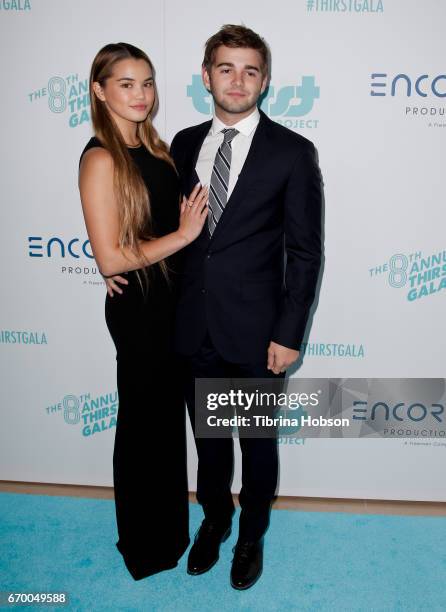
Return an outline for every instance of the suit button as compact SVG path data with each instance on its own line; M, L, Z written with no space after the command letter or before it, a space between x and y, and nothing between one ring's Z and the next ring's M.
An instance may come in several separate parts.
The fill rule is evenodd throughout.
M211 253L208 253L206 256L207 259L210 259L211 257Z
M201 293L204 294L206 293L206 289L205 288L201 288Z

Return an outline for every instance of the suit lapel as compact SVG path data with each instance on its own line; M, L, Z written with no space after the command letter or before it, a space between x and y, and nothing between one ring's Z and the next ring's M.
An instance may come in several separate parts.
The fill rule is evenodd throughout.
M185 164L184 169L185 185L188 190L185 195L188 196L199 180L198 174L195 169L200 150L213 121L209 121L198 126L197 131L191 144L191 146L187 161Z

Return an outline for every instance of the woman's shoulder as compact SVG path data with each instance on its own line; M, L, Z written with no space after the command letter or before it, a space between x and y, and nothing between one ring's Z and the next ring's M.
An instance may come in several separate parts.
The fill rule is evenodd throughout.
M104 148L104 146L101 142L96 136L92 136L89 141L88 141L81 154L81 158L87 151L93 148L99 147L100 148Z
M88 142L84 148L80 156L79 165L80 165L85 156L85 161L90 160L94 161L95 164L108 164L112 161L112 156L97 137L93 136Z

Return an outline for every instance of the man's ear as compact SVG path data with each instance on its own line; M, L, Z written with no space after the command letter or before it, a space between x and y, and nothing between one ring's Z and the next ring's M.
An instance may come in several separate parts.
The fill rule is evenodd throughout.
M263 79L261 89L261 95L264 93L268 86L269 79L269 75L267 73Z
M209 74L206 67L204 66L202 66L202 77L203 83L206 89L210 92L211 89L210 80Z
M102 88L99 82L93 82L93 90L98 99L102 101L105 101L105 96Z

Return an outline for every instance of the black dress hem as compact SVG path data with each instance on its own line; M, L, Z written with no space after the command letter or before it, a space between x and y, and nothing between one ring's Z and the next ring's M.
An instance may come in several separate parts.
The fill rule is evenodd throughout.
M150 561L144 560L141 555L136 555L133 553L126 553L123 551L119 541L115 544L123 558L127 569L135 581L137 581L158 573L177 567L179 561L187 549L190 543L190 538L187 538L183 545L178 548L175 553L164 559L160 558L157 563Z

